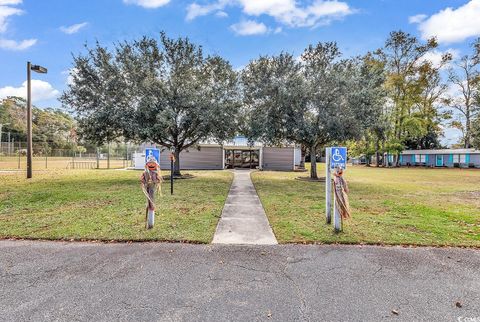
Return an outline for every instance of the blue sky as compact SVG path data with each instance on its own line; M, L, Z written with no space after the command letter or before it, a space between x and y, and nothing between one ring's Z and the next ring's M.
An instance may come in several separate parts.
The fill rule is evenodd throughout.
M21 95L24 91L22 84L25 80L25 65L28 60L43 65L49 69L48 75L33 75L37 81L34 86L35 105L44 106L60 107L55 97L66 87L69 69L72 65L72 55L84 52L84 43L93 44L97 39L106 46L118 41L137 38L143 35L155 36L164 29L170 37L185 36L203 46L206 52L218 54L228 59L234 67L240 68L261 54L274 54L284 50L298 55L309 44L321 41L337 41L345 56L362 54L382 46L390 31L401 29L422 38L434 35L439 37L440 43L439 53L448 50L452 51L458 56L469 52L468 44L480 34L480 0L349 0L339 1L304 0L87 0L0 0L0 97L10 94ZM455 132L449 131L448 136L453 136Z

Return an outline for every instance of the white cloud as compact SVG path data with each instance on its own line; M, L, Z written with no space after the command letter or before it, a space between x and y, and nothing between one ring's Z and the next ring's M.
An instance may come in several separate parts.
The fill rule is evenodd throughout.
M17 5L22 3L22 0L0 0L0 5Z
M30 39L19 41L12 40L8 39L0 39L0 48L10 50L16 51L20 51L25 50L31 47L37 43L37 39Z
M32 86L32 101L36 102L38 101L42 101L54 98L58 96L60 92L52 87L52 85L47 82L41 80L37 80L33 79L31 84ZM27 82L25 81L21 87L17 87L7 86L0 89L0 98L5 98L9 96L16 96L26 98L27 94Z
M420 23L425 20L428 16L424 14L417 14L419 15L410 16L409 19L409 23L411 24L415 24Z
M152 9L161 7L169 3L171 1L169 0L124 0L122 1L126 4L132 4L140 6L145 8Z
M229 4L229 0L220 0L217 2L205 5L200 5L196 3L192 3L187 7L187 11L186 20L189 21L193 20L198 17L207 15L215 11L219 12L223 12L222 10Z
M203 6L193 2L187 9L187 20L191 20L199 16L203 16L215 11L222 10L228 6L240 6L245 14L251 16L256 16L267 15L272 17L280 23L293 27L308 27L328 24L334 20L339 20L355 12L346 2L335 0L314 0L310 5L302 7L298 6L295 0L220 0Z
M429 61L435 67L439 67L440 63L441 65L443 55L447 54L448 53L452 55L452 59L454 60L458 58L460 54L459 50L455 49L448 49L443 52L438 50L436 50L430 51L423 55L421 61ZM442 67L442 69L448 68L450 66L449 62Z
M67 85L69 85L73 84L74 76L77 75L78 71L79 70L75 68L71 68L71 69L63 71L62 72L61 74L63 75L67 75L66 82Z
M19 15L23 14L23 10L16 8L8 6L6 5L11 4L17 4L12 2L11 3L7 2L2 3L1 1L0 3L0 33L2 33L6 31L7 30L8 20L9 17L15 15Z
M15 15L20 15L24 13L24 11L20 9L11 6L22 4L22 0L0 0L0 33L6 32L8 27L8 18ZM0 38L0 49L19 51L27 49L36 44L37 39L28 39L20 41L9 39Z
M463 41L469 37L480 36L480 0L472 0L464 5L455 9L449 7L435 14L421 22L418 27L423 39L427 39L434 36L436 37L440 43L454 43Z
M252 20L246 20L230 26L231 28L236 34L244 36L251 35L255 35L264 34L268 32L269 32L269 30L266 26L266 25L262 23L258 23Z
M66 34L73 34L78 32L83 28L87 26L89 24L86 22L82 22L84 23L80 23L69 26L64 26L60 27L60 30Z
M228 14L224 11L217 11L215 14L215 16L220 18L224 18L228 17Z

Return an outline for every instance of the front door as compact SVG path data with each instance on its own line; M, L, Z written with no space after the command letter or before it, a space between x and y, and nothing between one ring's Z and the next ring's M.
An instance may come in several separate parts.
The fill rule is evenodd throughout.
M444 166L443 159L443 155L437 155L436 158L436 166L438 167L442 167Z
M254 169L259 166L259 150L225 150L225 162L226 168L249 168Z

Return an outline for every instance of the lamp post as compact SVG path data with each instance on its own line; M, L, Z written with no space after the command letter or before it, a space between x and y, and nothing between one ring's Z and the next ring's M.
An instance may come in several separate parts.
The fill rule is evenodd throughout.
M47 68L37 65L32 65L31 62L27 62L27 179L32 177L32 159L33 155L32 146L32 115L31 92L31 71L35 71L35 72L44 74L47 73Z
M7 123L1 124L0 122L0 153L3 153L2 146L2 132L3 126L11 125L9 124L11 123Z

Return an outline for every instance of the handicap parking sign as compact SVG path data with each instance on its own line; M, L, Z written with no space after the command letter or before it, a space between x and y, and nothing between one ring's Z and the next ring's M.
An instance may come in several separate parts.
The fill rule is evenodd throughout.
M347 148L345 147L331 147L330 160L330 168L333 169L339 167L343 169L346 169L347 161Z
M149 158L155 158L158 164L159 163L160 165L160 150L155 148L147 148L145 151L145 162L148 162L149 160Z

